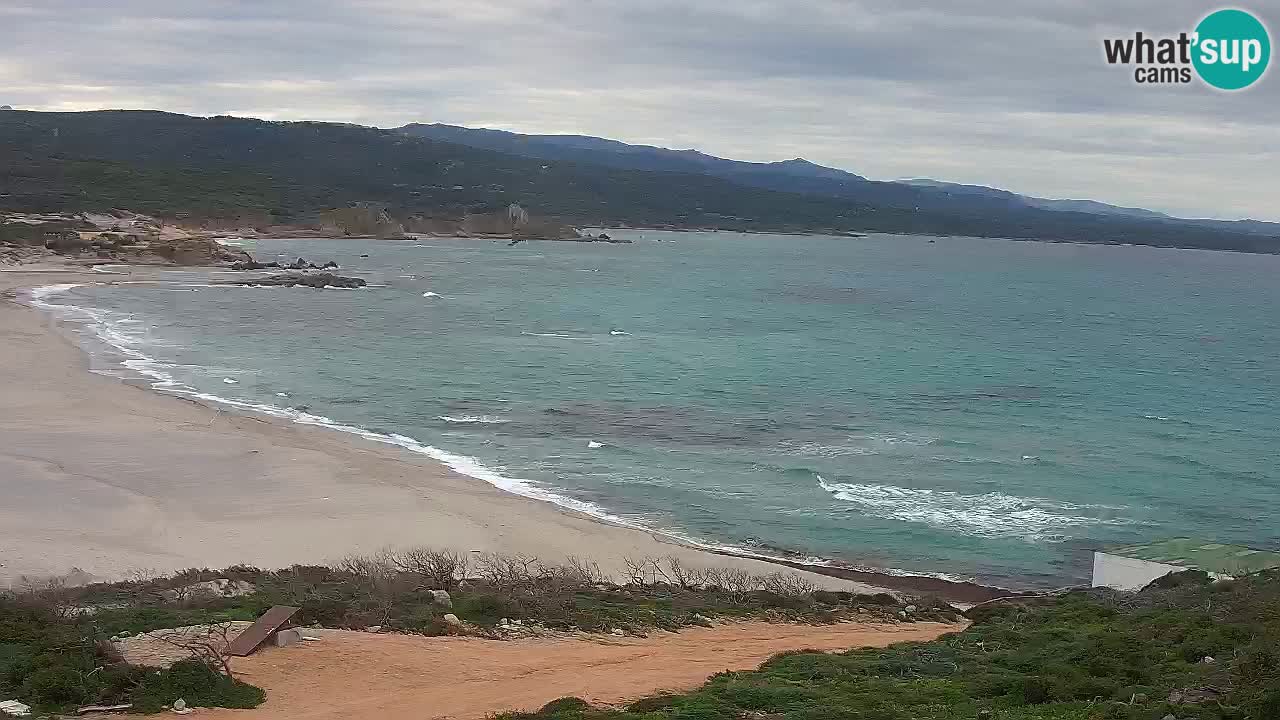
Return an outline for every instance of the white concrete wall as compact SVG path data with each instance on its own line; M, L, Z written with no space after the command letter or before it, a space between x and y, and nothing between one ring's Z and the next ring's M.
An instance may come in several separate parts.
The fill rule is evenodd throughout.
M1162 563L1124 557L1095 551L1094 558L1092 586L1097 587L1109 587L1121 590L1131 591L1143 588L1152 581L1169 573L1185 570L1186 568Z

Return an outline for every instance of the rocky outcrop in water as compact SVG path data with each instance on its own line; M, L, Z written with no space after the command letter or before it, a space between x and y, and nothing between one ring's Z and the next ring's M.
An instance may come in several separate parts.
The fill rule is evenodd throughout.
M284 264L274 261L263 263L250 258L249 260L234 263L230 266L230 270L245 271L273 269L298 270L324 270L337 269L341 267L334 261L328 261L321 265L316 265L300 257L292 263Z
M303 286L321 289L329 288L350 289L363 287L367 284L364 279L338 275L328 272L290 272L263 277L229 282L225 284L248 286L277 286L288 287Z
M620 237L615 238L605 233L600 233L599 235L593 236L588 233L576 239L577 241L586 242L604 242L614 244L629 244L633 242L629 239Z

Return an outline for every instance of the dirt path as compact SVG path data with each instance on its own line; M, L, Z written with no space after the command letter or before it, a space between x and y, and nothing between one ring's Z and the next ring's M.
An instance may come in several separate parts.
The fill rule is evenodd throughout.
M574 695L598 704L616 704L661 692L694 689L712 674L726 670L752 669L777 652L801 649L838 650L933 638L961 627L927 622L898 625L846 624L819 626L743 623L685 630L677 634L659 633L646 639L605 637L586 639L498 641L323 631L321 641L285 649L268 648L251 657L236 660L236 670L246 680L267 690L268 701L253 711L201 710L200 717L227 720L382 720L389 718L476 720L503 710L534 710L552 699Z

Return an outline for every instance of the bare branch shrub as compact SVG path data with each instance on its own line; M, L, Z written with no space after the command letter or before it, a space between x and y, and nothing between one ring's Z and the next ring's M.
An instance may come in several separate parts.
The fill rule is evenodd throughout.
M706 572L708 586L720 589L730 594L732 601L739 603L745 601L750 593L760 588L762 583L760 578L741 568L723 568L709 568Z
M606 582L606 577L596 562L569 556L562 565L546 565L538 564L537 571L536 584L540 592L547 593L565 592Z
M810 581L794 573L774 572L760 578L762 589L784 597L799 597L811 594L816 590L816 585Z
M708 573L707 569L694 568L687 566L676 556L668 556L665 560L667 569L664 575L668 582L685 590L692 590L700 588L707 584Z
M387 549L370 556L352 555L338 562L333 569L351 576L368 594L374 605L379 618L375 624L386 624L393 612L398 598L412 590L408 578L398 570L392 553Z
M583 585L596 585L606 583L608 578L597 562L573 556L568 556L563 566L566 570L568 575L575 578Z
M669 582L663 569L661 559L650 557L639 560L629 557L623 557L623 568L629 584L639 586L645 586L657 584L660 579L664 582Z
M220 623L206 626L196 626L168 631L159 631L149 634L153 638L187 653L189 657L205 665L212 671L223 675L231 680L235 679L227 649L237 632L233 632L232 623Z
M476 558L475 566L480 579L489 587L495 590L506 592L512 592L532 589L536 584L537 575L535 571L539 561L535 557L522 554L504 555L495 553L482 555Z
M456 551L442 550L425 547L418 547L390 554L391 560L398 571L418 574L434 589L454 590L460 581L466 578L469 570L470 558L468 554Z

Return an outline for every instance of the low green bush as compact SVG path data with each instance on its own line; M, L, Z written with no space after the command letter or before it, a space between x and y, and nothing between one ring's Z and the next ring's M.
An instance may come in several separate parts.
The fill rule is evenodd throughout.
M258 706L266 699L262 689L229 678L196 661L182 661L175 664L165 672L144 674L140 682L129 695L129 700L138 712L156 712L173 703L175 699L181 698L190 706L248 709Z
M1274 571L1231 582L1207 584L1193 578L1157 583L1135 596L1099 590L1073 592L1046 603L983 608L971 628L928 643L902 643L882 649L860 649L844 653L790 652L773 656L756 671L719 674L693 693L642 699L621 710L576 708L572 716L555 709L508 717L530 720L687 720L953 720L971 718L998 720L1158 720L1170 715L1181 720L1280 720L1280 572Z
M204 664L193 661L178 663L164 670L128 666L101 655L96 639L103 636L98 626L121 627L129 624L126 610L114 609L110 618L57 613L52 607L0 597L0 698L15 698L42 712L66 712L80 706L132 703L138 712L155 712L180 697L190 704L214 707L252 708L265 699L260 689L224 676ZM145 613L131 618L135 625L146 625L138 617L156 618Z

